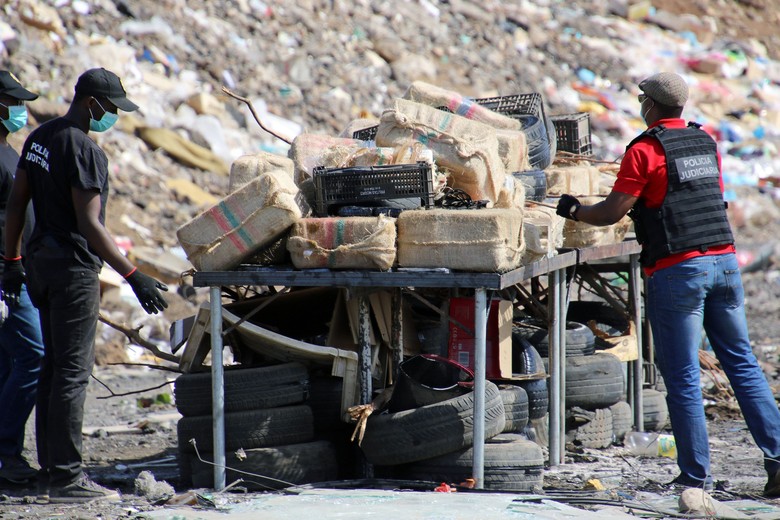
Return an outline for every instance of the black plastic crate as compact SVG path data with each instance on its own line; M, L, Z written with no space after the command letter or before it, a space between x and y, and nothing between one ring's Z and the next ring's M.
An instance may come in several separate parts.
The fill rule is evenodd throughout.
M352 138L365 141L371 141L375 140L376 135L378 128L378 124L364 129L353 132Z
M592 155L590 117L590 113L576 113L574 114L558 115L550 117L555 128L557 147L558 150L583 155Z
M542 97L540 93L527 93L496 97L474 99L478 104L496 112L509 116L526 115L533 115L543 120L545 116Z
M316 167L313 172L316 194L317 213L321 216L327 215L330 207L336 205L346 205L391 199L412 198L420 197L422 206L433 207L433 168L427 162L421 161L414 164L400 164L364 167L332 168Z

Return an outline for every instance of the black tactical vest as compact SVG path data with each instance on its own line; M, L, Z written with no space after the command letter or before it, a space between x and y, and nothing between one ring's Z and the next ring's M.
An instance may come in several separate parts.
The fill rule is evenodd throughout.
M695 123L689 123L686 129L668 129L660 125L645 132L636 138L628 145L627 150L643 137L648 136L658 139L665 151L667 168L668 186L664 200L659 208L648 208L641 202L637 202L629 214L634 221L637 239L643 246L639 261L644 267L652 267L658 260L674 254L698 249L704 253L709 247L734 243L719 182L720 176L717 159L717 148L714 140Z

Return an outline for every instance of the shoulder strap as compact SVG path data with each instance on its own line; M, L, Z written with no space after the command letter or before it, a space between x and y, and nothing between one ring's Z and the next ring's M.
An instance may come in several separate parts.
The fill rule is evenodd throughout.
M657 137L661 132L667 131L663 124L657 126L650 129L646 130L636 137L627 145L626 150L630 148L640 140L645 137Z

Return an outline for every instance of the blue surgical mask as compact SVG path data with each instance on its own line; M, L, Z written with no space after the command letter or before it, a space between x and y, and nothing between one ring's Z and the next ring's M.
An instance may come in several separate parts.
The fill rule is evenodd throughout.
M112 127L118 119L118 115L117 114L106 111L96 98L97 103L104 112L104 113L100 120L95 120L90 108L90 131L100 132L104 132Z
M644 110L644 101L640 106L640 116L642 119L645 125L648 125L647 120L646 118L647 114L652 107L652 106L646 110ZM645 99L645 101L651 100L650 99L650 98Z
M27 124L28 117L27 108L23 105L5 105L0 102L0 105L5 106L8 110L9 115L8 119L0 119L0 120L10 133L14 133L22 128Z

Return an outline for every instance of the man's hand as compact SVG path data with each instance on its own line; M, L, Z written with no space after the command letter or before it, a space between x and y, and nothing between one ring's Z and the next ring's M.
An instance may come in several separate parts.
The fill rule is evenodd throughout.
M560 195L560 198L556 210L556 214L562 217L576 221L578 220L576 216L577 211L581 208L581 204L577 198L567 194Z
M20 295L22 286L25 282L25 273L21 261L21 257L10 259L4 257L3 261L4 265L4 269L2 277L2 297L9 307L14 307L19 305L20 301Z
M126 278L142 307L148 314L156 314L168 307L168 303L164 300L160 291L168 291L168 287L164 284L142 273L135 268Z

